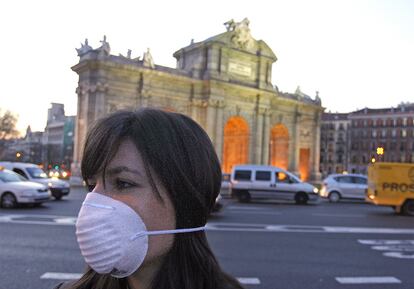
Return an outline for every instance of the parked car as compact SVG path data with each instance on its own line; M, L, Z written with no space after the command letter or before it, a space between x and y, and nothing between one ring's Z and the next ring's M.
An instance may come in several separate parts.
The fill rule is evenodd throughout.
M230 174L224 173L223 172L222 177L221 188L220 193L223 197L230 196Z
M270 199L278 199L293 200L298 204L305 204L309 201L314 201L318 199L318 189L312 185L301 181L298 177L291 173L280 168L272 166L254 165L238 165L233 168L231 175L230 187L232 196L237 198L241 202L248 202L252 199L257 199L261 198Z
M0 165L9 170L11 170L25 178L29 181L39 183L46 186L50 189L52 195L56 200L60 200L64 196L69 194L70 190L70 184L66 181L60 180L56 178L49 178L45 172L37 165L28 163L14 162L0 162Z
M222 197L221 197L220 193L216 198L215 203L212 210L213 214L214 212L218 212L222 209L223 205L221 202Z
M354 199L365 200L365 193L368 187L367 182L367 176L360 174L332 174L323 180L323 183L320 192L320 196L324 198L328 198L330 202L337 202L341 199Z
M0 207L5 208L11 208L15 207L20 203L40 205L44 202L49 201L51 196L50 192L47 187L38 183L28 181L24 178L10 170L4 169L4 167L0 167Z

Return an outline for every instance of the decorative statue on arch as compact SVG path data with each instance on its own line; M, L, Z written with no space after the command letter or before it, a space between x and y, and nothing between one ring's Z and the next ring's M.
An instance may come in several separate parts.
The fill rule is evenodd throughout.
M252 48L254 44L254 40L251 35L249 25L250 21L246 18L245 18L240 22L236 22L232 19L224 23L225 26L227 31L232 32L233 32L233 36L231 38L232 42L238 47L244 49L250 49Z

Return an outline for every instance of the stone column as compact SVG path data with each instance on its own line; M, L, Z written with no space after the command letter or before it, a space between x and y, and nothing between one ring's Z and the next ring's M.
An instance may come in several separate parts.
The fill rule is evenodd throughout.
M262 153L263 133L263 114L261 111L261 109L257 109L256 122L256 128L255 133L256 131L255 139L254 158L254 163L257 164L261 164L262 157Z
M269 110L265 108L264 115L263 135L262 146L262 154L261 163L265 165L269 165L269 153L270 133L270 122L271 114Z
M301 116L297 107L294 112L293 126L292 141L293 142L291 146L292 147L291 156L289 163L289 171L290 171L298 175L299 173L299 163L300 141L300 118Z
M79 84L76 90L77 95L78 93L77 113L75 122L74 137L74 142L73 161L71 165L71 182L81 183L81 176L80 165L83 146L84 140L86 133L86 127L89 105L89 92L90 88L88 84L89 83Z
M105 107L105 102L106 94L108 87L108 85L107 84L102 82L98 82L96 86L96 90L95 107L95 113L94 120L98 119L104 116L106 112Z
M196 110L196 100L194 99L192 99L190 105L190 115L193 120L197 121Z
M216 139L215 146L216 152L221 163L222 161L223 156L223 152L224 126L224 111L225 103L222 99L218 102L217 113L217 121L216 130L215 141Z
M321 174L319 170L320 152L320 125L321 115L319 112L315 112L315 116L313 124L313 138L314 136L313 143L313 152L312 156L313 156L312 160L313 162L312 166L311 179L313 181L320 181L321 177Z
M207 108L206 106L207 111L206 122L206 131L212 141L213 145L215 145L215 136L216 128L215 130L216 120L216 113L217 101L215 100L211 100L211 99L205 104L207 104Z

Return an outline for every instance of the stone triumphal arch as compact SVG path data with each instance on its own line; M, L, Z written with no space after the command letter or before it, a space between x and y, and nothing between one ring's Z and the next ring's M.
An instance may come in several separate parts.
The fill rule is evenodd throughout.
M77 91L78 103L78 110L76 123L73 174L79 173L79 164L86 131L93 121L113 111L125 108L156 107L186 114L198 122L206 131L210 137L221 161L223 172L229 172L234 165L244 163L277 165L299 174L305 179L319 179L319 122L323 110L319 97L312 98L297 89L295 93L281 93L272 83L272 65L278 58L264 41L255 39L251 36L248 19L238 22L231 20L225 23L226 31L200 42L191 41L189 45L178 50L173 54L177 61L177 68L171 68L157 65L148 48L143 58L132 58L130 49L126 55L113 55L106 37L101 41L102 45L94 50L86 41L77 51L80 58L78 63L71 68L79 75Z

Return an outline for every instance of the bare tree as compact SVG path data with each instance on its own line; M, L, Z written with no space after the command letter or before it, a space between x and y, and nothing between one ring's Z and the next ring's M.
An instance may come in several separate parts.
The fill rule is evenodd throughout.
M3 113L2 113L0 108L0 140L6 140L11 138L18 137L19 133L16 129L16 124L18 119L16 115L9 111L8 110Z

